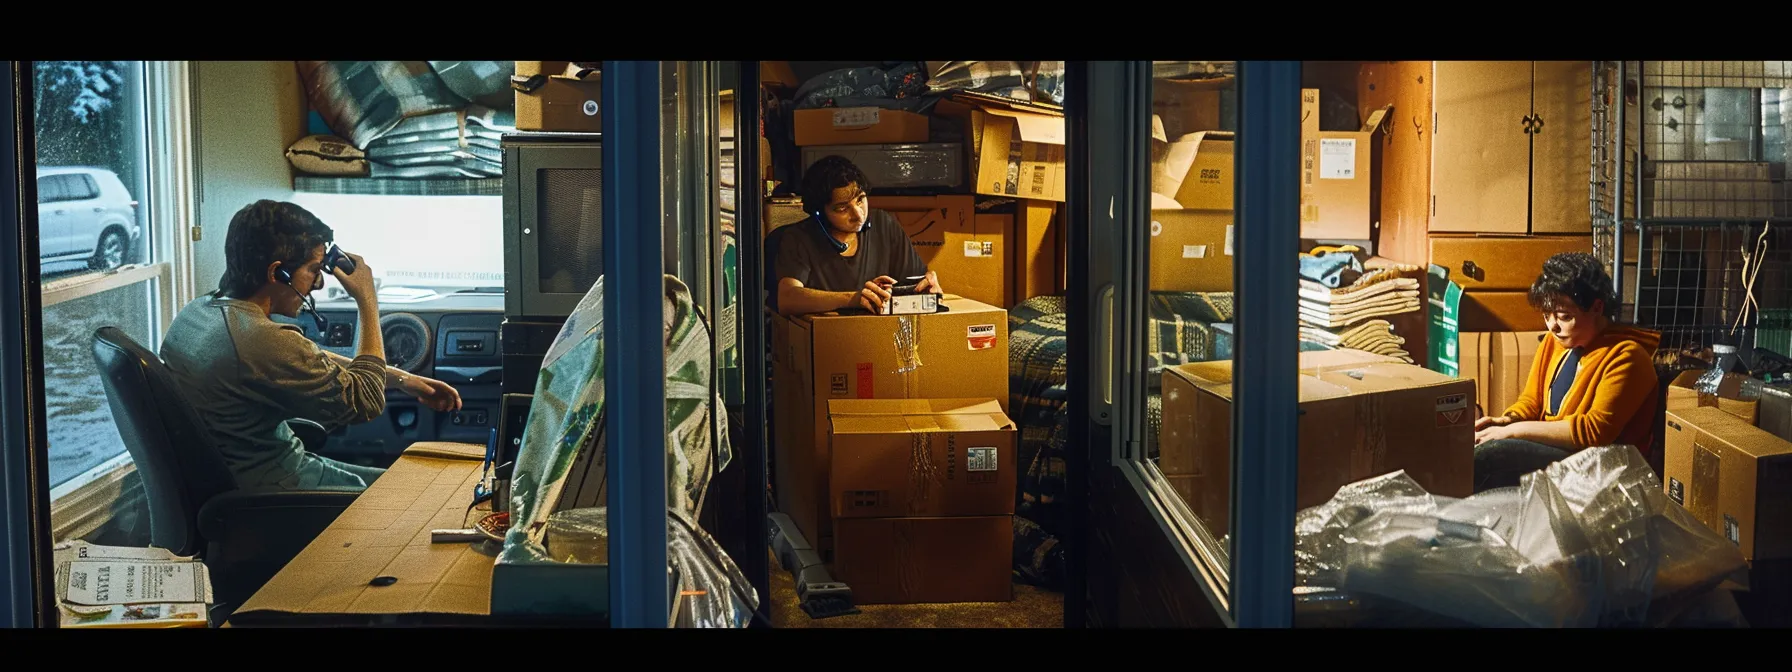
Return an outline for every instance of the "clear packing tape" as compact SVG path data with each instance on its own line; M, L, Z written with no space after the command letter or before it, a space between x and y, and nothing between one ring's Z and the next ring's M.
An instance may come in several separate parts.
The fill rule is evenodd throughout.
M1327 503L1299 512L1296 517L1296 585L1306 590L1326 589L1379 598L1472 625L1487 627L1660 627L1672 625L1740 625L1730 591L1747 589L1748 566L1737 548L1666 497L1658 478L1633 446L1589 448L1523 478L1519 487L1494 490L1463 499L1432 496L1401 470L1345 486Z
M668 512L668 564L676 583L677 593L673 596L670 626L680 628L746 628L760 605L756 591L738 567L709 534L677 513ZM607 507L560 510L549 517L546 533L548 551L555 559L583 564L608 564Z

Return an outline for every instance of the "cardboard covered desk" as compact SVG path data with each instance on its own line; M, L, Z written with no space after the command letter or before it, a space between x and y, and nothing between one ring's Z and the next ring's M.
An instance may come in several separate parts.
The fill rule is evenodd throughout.
M484 542L431 544L431 529L467 527L490 510L488 502L470 511L474 487L482 475L484 445L420 441L412 446L326 529L230 617L230 626L407 623L429 624L479 621L489 617L491 573L498 544ZM390 585L371 585L376 576L396 578Z

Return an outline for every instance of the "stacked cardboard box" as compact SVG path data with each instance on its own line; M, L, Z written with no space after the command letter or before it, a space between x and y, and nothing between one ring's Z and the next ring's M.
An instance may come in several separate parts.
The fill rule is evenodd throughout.
M835 315L779 316L772 323L774 466L778 510L789 516L826 559L838 545L830 493L832 450L829 401L836 400L966 399L993 400L1005 413L1008 403L1008 326L1006 310L950 294L942 303L947 312L909 316Z
M836 399L828 402L831 437L831 466L827 475L827 494L835 531L834 575L852 588L855 603L867 604L1011 601L1012 527L1016 485L1016 427L994 399Z

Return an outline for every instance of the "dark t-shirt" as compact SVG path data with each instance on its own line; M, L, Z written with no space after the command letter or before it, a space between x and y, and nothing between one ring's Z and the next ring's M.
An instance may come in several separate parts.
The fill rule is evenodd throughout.
M911 241L895 217L883 210L871 209L868 226L860 232L859 251L852 257L842 256L836 241L823 229L824 225L814 217L786 226L780 233L774 265L777 282L786 277L796 279L807 288L831 292L855 291L880 276L888 276L901 282L904 278L924 275L928 268L915 251Z

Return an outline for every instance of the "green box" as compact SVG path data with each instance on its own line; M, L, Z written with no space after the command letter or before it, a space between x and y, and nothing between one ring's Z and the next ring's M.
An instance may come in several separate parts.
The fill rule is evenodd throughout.
M1453 377L1460 377L1459 313L1463 288L1448 278L1449 269L1432 263L1428 268L1427 281L1427 315L1429 324L1428 369Z

